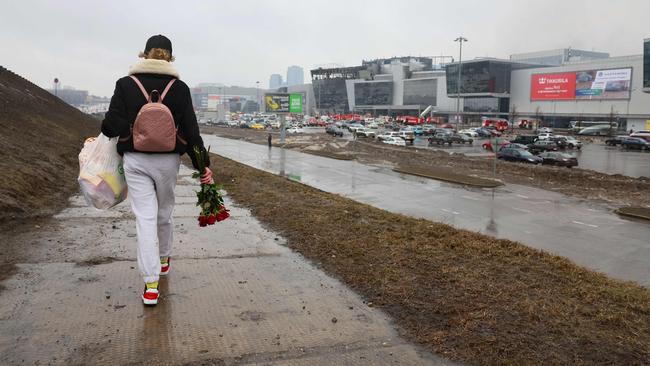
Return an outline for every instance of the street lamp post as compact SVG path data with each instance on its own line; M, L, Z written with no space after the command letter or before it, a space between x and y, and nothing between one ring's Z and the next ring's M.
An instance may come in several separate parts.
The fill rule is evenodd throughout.
M463 42L467 42L468 40L461 36L454 40L455 42L459 42L459 55L458 74L457 91L456 114L456 121L460 123L460 102L461 84L461 80L462 58L462 46Z

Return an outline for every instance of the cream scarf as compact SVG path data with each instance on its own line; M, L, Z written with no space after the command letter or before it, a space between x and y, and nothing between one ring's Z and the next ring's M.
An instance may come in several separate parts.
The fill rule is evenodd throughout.
M179 79L179 75L178 73L171 63L164 60L150 59L142 59L132 66L129 71L129 75L143 73L169 75Z

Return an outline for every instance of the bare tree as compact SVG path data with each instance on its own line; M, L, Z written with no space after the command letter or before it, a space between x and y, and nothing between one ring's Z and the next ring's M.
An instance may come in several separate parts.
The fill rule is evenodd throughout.
M581 114L580 113L577 117L577 119L576 124L574 128L575 132L579 132L581 130L582 124L583 119L584 121L584 116Z
M512 129L514 129L514 127L515 119L519 116L518 114L516 105L513 105L509 114L509 118L511 123L512 123ZM510 123L508 123L508 128L510 128Z
M541 122L542 117L543 119L543 113L541 112L541 108L538 106L537 105L535 112L535 124L539 125ZM532 124L531 126L531 130L533 128ZM539 126L535 126L536 129Z
M608 116L609 128L609 130L608 135L611 136L613 135L613 126L616 118L617 118L615 110L614 112L613 104L610 108L610 112Z

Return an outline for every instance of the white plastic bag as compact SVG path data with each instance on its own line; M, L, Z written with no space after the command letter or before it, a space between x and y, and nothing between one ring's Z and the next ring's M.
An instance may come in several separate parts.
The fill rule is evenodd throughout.
M116 205L123 201L127 195L127 187L122 164L122 157L116 152L117 138L110 139L101 133L97 138L90 138L86 140L79 156L80 171L78 179L80 189L88 204L98 209L107 209Z

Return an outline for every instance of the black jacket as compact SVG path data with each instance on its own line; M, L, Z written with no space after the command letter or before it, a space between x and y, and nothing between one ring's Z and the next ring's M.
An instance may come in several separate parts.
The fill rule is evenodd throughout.
M132 77L127 76L118 80L108 110L102 123L101 132L109 138L120 136L121 138L117 145L118 154L122 155L126 152L131 152L135 151L132 138L126 138L130 136L131 128L140 109L147 101ZM181 136L187 142L187 146L177 138L175 152L181 154L188 153L195 169L198 169L193 150L196 145L200 150L205 150L198 126L192 103L190 91L187 85L180 80L176 80L162 102L170 109ZM137 77L149 93L154 90L158 90L161 94L164 89L173 76L165 74L145 73L132 74Z

